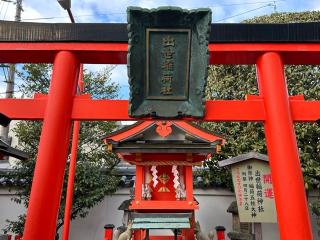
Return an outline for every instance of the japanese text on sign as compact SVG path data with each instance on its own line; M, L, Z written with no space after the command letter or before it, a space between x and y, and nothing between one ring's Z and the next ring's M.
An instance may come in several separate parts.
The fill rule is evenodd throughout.
M276 222L276 213L274 203L274 196L272 184L272 180L269 167L267 162L255 161L250 161L239 163L232 167L232 174L235 190L240 218L241 222Z
M161 53L162 57L161 59L162 61L161 67L162 69L161 88L160 93L163 95L171 95L173 94L172 89L173 73L174 69L174 60L173 58L175 54L175 39L172 37L168 35L162 39L162 45L163 49Z

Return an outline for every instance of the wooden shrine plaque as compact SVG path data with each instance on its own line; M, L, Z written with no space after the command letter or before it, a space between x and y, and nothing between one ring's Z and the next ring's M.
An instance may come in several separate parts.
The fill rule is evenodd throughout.
M277 218L274 199L274 195L271 175L270 171L269 164L266 162L255 160L250 160L235 164L231 166L233 182L236 195L238 209L240 220L241 222L272 223L277 222Z
M203 117L204 113L204 91L207 79L209 58L208 51L208 43L211 26L211 9L184 10L180 8L172 7L166 7L148 10L131 6L128 10L128 33L129 38L128 61L128 70L130 89L129 115L133 117L151 116L152 117L173 118L185 116Z

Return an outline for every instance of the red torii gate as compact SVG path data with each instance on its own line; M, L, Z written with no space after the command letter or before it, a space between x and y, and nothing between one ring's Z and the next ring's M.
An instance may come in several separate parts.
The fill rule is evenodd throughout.
M39 24L21 26L2 22L0 32L3 37L0 43L0 63L19 63L23 62L40 63L54 63L49 95L36 95L34 99L0 99L0 111L12 119L43 120L43 126L24 233L24 240L33 240L41 236L42 239L54 239L56 223L67 156L71 125L73 120L132 120L128 115L128 100L91 100L89 95L75 96L80 63L111 64L126 64L127 44L123 39L118 41L112 39L96 42L84 39L52 39L50 35L46 36ZM288 96L284 72L284 64L320 64L320 39L289 39L263 39L269 43L261 43L262 39L248 43L251 35L245 40L239 38L238 42L228 38L236 25L225 25L225 31L220 33L225 37L224 41L212 39L209 45L210 57L210 64L256 64L260 96L249 96L244 100L221 100L207 101L204 121L257 121L264 122L266 138L275 194L276 205L281 238L286 240L301 239L307 240L312 238L311 228L295 135L293 127L293 122L313 122L320 119L320 101L305 101L303 96ZM248 24L243 32L258 36L264 29L257 33ZM113 26L109 34L116 29L123 31L124 25L103 24L103 27ZM10 32L12 26L20 31L17 39ZM293 29L293 37L298 35L299 31ZM95 27L85 26L88 32ZM74 24L63 28L74 28ZM281 27L274 25L278 32ZM217 26L213 25L213 35ZM58 152L56 145L62 146ZM189 117L182 120L195 120Z

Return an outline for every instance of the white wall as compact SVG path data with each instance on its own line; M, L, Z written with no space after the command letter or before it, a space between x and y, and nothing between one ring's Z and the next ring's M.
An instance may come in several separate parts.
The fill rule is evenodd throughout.
M6 225L6 219L15 220L17 220L17 216L25 212L25 208L21 205L14 203L16 202L11 201L12 196L13 197L12 193L8 192L7 189L4 189L0 188L0 234L3 233L2 230Z
M93 209L87 217L86 219L81 219L74 221L71 225L71 235L70 239L78 240L82 239L103 240L103 225L112 223L116 226L120 226L123 212L117 209L122 202L123 201L129 198L129 193L128 189L121 189L115 195L106 197L104 201ZM201 190L195 189L195 196L199 203L199 210L196 211L196 220L199 220L201 227L204 232L208 232L210 230L214 230L214 227L218 225L222 225L226 227L228 232L232 227L232 219L231 214L226 212L227 209L231 202L235 200L233 193L225 190ZM169 232L161 232L166 236ZM154 230L152 233L157 234Z
M231 202L235 201L235 197L233 193L222 189L218 190L214 189L205 190L199 189L195 189L195 197L199 203L199 209L196 213L196 221L199 221L201 228L203 232L207 233L211 230L214 230L215 226L221 225L225 227L227 232L232 230L232 215L226 211L229 206Z
M106 196L102 202L93 208L85 219L77 219L71 223L70 240L102 240L103 238L104 230L103 225L112 223L116 226L120 226L123 212L117 209L122 202L123 201L129 198L129 189L121 189L112 196ZM234 194L226 190L212 189L207 190L195 189L195 196L199 203L199 209L196 213L196 219L199 220L203 231L206 233L218 225L223 225L227 229L226 233L232 230L232 219L231 214L226 212L227 209L231 202L235 200ZM4 189L0 189L0 229L4 228L6 219L15 219L17 215L25 211L23 207L11 201L12 193L8 193L8 191ZM279 237L277 224L262 224L263 238L265 240L275 240L280 239ZM319 239L316 234L318 230L316 226L316 219L313 214L312 219L315 239ZM309 199L311 201L318 201L317 194L313 193Z
M115 195L106 197L104 201L93 209L89 214L86 219L79 219L74 221L71 225L71 231L70 240L77 240L88 239L97 240L102 240L104 231L103 226L110 223L120 227L123 212L117 209L122 202L123 201L129 198L129 193L128 189L120 189ZM200 189L195 189L195 197L199 203L199 210L196 211L196 219L200 222L203 232L207 233L211 230L214 230L214 226L221 225L226 228L226 233L232 230L232 215L226 211L231 202L235 201L235 197L232 192L222 189L210 189L206 190ZM275 240L279 239L278 229L277 224L262 224L263 236L263 240ZM159 231L154 231L150 234L159 234ZM167 235L171 232L162 232L163 235Z
M104 224L113 224L120 227L123 211L117 210L120 204L125 200L129 198L129 189L120 189L117 193L111 196L107 196L102 202L91 210L88 216L84 219L77 219L71 223L70 232L70 240L86 240L102 240L104 232Z

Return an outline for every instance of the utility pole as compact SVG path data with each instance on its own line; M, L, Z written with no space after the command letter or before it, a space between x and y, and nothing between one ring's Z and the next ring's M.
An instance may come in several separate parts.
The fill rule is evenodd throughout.
M15 72L16 68L15 64L9 64L9 74L7 83L6 88L6 98L13 98L14 88ZM22 0L16 0L16 9L15 20L16 22L20 22L21 20L22 4ZM8 136L10 125L6 126L8 127L3 127L1 132L1 136L2 140L3 140L10 145L11 145L11 141L10 141Z

